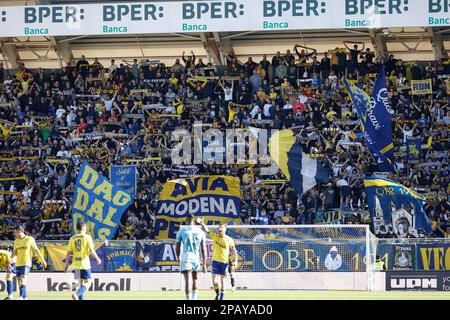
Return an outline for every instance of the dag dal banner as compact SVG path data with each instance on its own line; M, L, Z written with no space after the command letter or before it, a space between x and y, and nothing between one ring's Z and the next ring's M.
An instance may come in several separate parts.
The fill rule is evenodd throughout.
M10 6L0 7L0 37L23 36L49 36L119 34L138 34L190 32L218 32L314 29L357 28L420 27L447 26L450 24L450 8L448 0L248 0L223 1L175 1L120 3L115 2L70 4L70 0L61 5L19 6Z
M72 211L73 226L80 221L87 223L89 233L94 239L109 240L113 238L120 224L120 220L124 212L134 200L134 195L129 194L123 189L114 185L106 178L97 172L85 162L84 162L79 170L75 187Z
M157 207L155 226L155 235L157 239L174 239L181 224L185 223L186 216L191 213L198 217L203 217L206 224L217 224L221 223L234 224L240 224L240 178L223 176L198 176L192 178L171 180L167 181L164 185L160 195Z

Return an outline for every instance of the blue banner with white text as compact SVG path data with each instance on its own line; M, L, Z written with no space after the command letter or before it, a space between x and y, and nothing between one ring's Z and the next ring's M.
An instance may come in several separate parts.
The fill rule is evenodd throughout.
M388 92L386 86L386 79L383 65L381 65L371 97L362 89L344 79L344 84L358 114L364 134L365 140L371 153L378 158L379 169L382 171L396 171L393 158L394 148L392 140L392 128L390 116L392 112L388 100Z
M112 165L114 166L110 166L110 179L113 184L118 187L125 189L128 193L132 194L136 193L137 170L135 165L120 166L116 166Z

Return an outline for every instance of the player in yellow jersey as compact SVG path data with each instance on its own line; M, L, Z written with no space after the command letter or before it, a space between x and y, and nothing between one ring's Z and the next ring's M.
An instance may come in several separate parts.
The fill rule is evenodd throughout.
M84 294L87 290L91 277L91 270L90 257L92 254L98 265L101 264L101 260L95 250L93 239L87 232L87 224L81 222L76 224L76 234L70 238L68 249L65 261L66 261L65 271L67 272L71 266L75 275L75 280L78 280L78 290L71 296L75 300L84 300ZM72 265L70 263L72 257Z
M4 300L11 300L13 297L13 275L15 272L15 265L14 261L11 257L11 252L7 250L0 250L0 270L4 270L6 273L6 284L7 296Z
M210 232L209 228L203 223L203 219L197 219L197 224L200 224L202 228L210 237L213 242L212 271L213 286L216 293L216 297L215 300L224 300L225 280L227 268L229 264L229 260L230 250L231 250L235 260L231 263L235 266L237 265L237 259L238 255L234 244L234 240L226 234L226 224L220 224L218 229L218 233ZM220 279L220 291L219 288L219 277Z
M37 246L34 238L25 234L25 230L22 226L18 226L14 228L14 235L15 239L11 259L16 258L16 276L20 294L20 299L24 300L27 299L26 285L26 281L30 271L32 264L32 259L34 254L36 254L43 264L43 268L46 269L47 268L47 264L45 260Z

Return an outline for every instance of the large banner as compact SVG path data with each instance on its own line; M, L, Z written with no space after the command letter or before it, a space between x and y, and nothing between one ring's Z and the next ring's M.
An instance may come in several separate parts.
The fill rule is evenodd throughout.
M253 271L258 272L336 272L365 271L364 257L366 249L365 243L329 244L311 243L305 242L301 243L297 242L279 242L281 243L263 244L258 244L253 246Z
M425 198L413 191L391 180L375 178L365 178L364 183L368 198L369 211L371 215L373 231L375 235L382 238L392 231L392 236L398 238L411 238L426 237L431 231L431 227L430 222L425 212L424 207Z
M48 262L50 266L51 270L58 271L64 271L66 261L65 260L67 252L68 243L64 244L52 243L47 243L41 248L45 248L48 258ZM98 265L97 264L92 256L90 257L91 267L92 271L104 271L105 255L106 250L104 243L95 243L95 247L97 255L99 256L102 261L102 264Z
M131 246L111 247L107 247L106 254L107 271L121 272L125 272L138 271L137 266L135 252L135 245Z
M47 36L120 34L210 32L256 31L279 30L317 29L368 28L411 27L429 27L446 26L450 24L448 0L298 0L239 0L231 1L220 0L216 1L181 1L153 2L76 4L0 7L0 37L27 36Z
M79 170L75 187L74 197L72 210L73 224L75 226L77 222L82 221L88 223L88 231L94 239L108 240L113 238L120 224L120 220L125 210L134 200L134 195L131 195L121 188L113 185L109 180L97 172L85 162L84 162Z
M434 270L438 271L443 270L450 270L450 243L422 243L417 245L418 266L419 270Z
M120 187L126 190L130 194L136 194L137 173L137 169L135 165L129 165L127 166L110 166L110 179L114 186Z
M240 224L240 178L223 176L199 176L193 178L170 180L165 183L159 197L157 208L155 226L155 235L157 239L162 239L175 238L180 225L184 223L187 214L193 214L196 216L204 218L205 224L217 224L221 223L236 224Z
M164 272L173 272L180 271L180 268L176 253L176 244L171 242L164 242L156 243L152 242L138 241L136 244L136 255L137 263L139 270L145 271Z

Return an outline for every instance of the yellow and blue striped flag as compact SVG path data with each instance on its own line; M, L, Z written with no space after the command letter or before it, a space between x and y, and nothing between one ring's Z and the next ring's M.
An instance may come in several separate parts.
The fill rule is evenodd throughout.
M303 151L301 146L296 140L292 130L282 130L274 132L269 140L269 150L271 157L292 185L295 191L301 195L313 187L319 182L328 182L328 178L329 170L319 164L319 160L308 157Z

